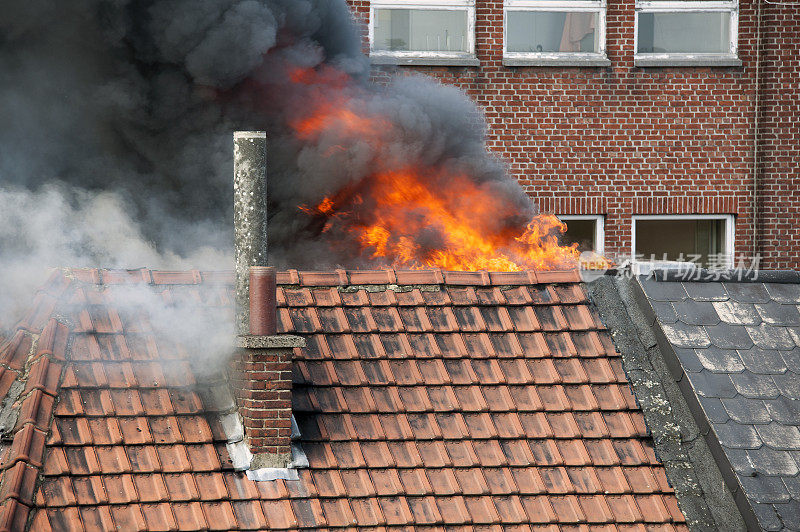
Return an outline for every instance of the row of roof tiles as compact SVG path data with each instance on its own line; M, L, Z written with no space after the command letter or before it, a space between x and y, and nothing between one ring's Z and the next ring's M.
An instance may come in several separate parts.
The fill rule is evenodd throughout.
M641 284L649 300L658 302L675 301L717 302L730 300L741 303L768 303L772 301L783 304L797 305L800 300L800 284L732 282L669 282L647 281Z
M363 360L390 358L466 358L479 359L483 358L544 357L602 357L613 353L614 349L610 339L605 335L599 335L596 330L569 332L565 331L549 333L423 333L339 334L313 334L305 336L306 345L297 358L316 359Z
M636 408L634 399L626 387L615 385L581 385L573 386L540 384L534 392L529 382L512 400L509 392L514 391L513 387L507 391L490 387L482 391L477 387L459 387L439 389L425 386L366 388L335 388L329 387L316 389L310 394L301 388L294 390L293 406L297 411L348 412L358 413L381 412L435 412L444 414L458 411L471 416L478 416L482 412L492 411L494 417L509 416L515 412L548 411L582 411L607 413L608 417L615 415L613 411Z
M581 331L600 327L586 305L569 305L559 306L552 305L536 307L528 306L508 307L498 306L476 307L423 307L397 308L393 307L375 308L364 307L327 309L321 308L304 308L280 309L278 314L279 332L310 333L324 330L329 333L353 332L357 333L380 332L476 332L481 331L502 332L561 331L566 330Z
M300 271L292 269L277 272L278 284L314 286L375 285L420 285L443 284L459 286L519 285L581 282L578 270L558 271L539 271L497 272L477 271L473 272L453 271L444 271L439 269L421 270L397 270L393 269L369 270ZM158 271L145 269L131 270L97 269L70 270L70 276L80 281L94 285L142 283L153 284L230 284L234 281L232 272L190 270L186 271Z
M408 524L421 531L517 531L558 532L566 530L611 532L688 531L688 526L666 522L678 508L666 504L659 496L584 498L572 496L502 498L453 496L440 498L391 497L376 499L306 499L266 501L231 501L141 504L51 508L37 512L32 524L34 530L66 530L79 527L85 530L228 530L343 529L368 531L407 530ZM640 521L644 515L655 516L653 521Z
M105 474L50 476L47 472L39 495L47 497L48 506L145 503L173 501L178 502L193 500L205 501L251 499L308 498L351 498L405 496L445 496L462 495L467 497L490 495L500 496L565 495L573 494L579 497L609 495L615 498L628 494L657 494L671 491L663 472L654 475L649 467L629 468L508 468L483 467L479 468L432 468L328 470L301 471L303 479L298 488L287 489L286 483L272 481L268 484L244 482L241 473L224 472Z
M338 360L299 359L293 366L293 379L295 384L312 383L321 386L337 385L348 386L366 385L378 377L386 384L404 384L413 377L423 377L426 385L466 385L474 383L491 384L507 383L511 385L529 382L574 384L604 384L611 383L628 384L620 357L577 357L573 358L563 357L548 358L537 357L533 358L473 358L407 358L401 361L395 359L377 360ZM375 371L380 371L381 375L376 375Z
M351 307L366 306L380 308L388 306L421 306L436 307L445 305L482 307L489 306L506 305L511 306L530 305L573 304L588 302L588 298L583 288L577 284L547 284L543 285L497 286L484 288L469 286L461 287L447 286L446 291L436 286L426 288L402 287L386 290L376 290L370 287L362 287L355 289L351 287L331 287L318 288L279 286L277 296L279 305L290 307Z

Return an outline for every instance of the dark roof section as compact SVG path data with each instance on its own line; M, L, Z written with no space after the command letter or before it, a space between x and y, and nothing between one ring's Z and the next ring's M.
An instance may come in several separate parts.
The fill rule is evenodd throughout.
M622 358L624 367L653 438L656 455L665 466L667 476L675 490L688 524L693 531L744 531L746 527L731 493L725 486L723 477L703 436L707 429L700 430L670 370L664 362L665 358L653 331L654 317L646 318L637 301L635 283L628 275L603 276L587 285L592 302L596 305L601 320L612 332L613 341Z
M694 267L690 262L689 267L683 268L659 269L653 271L651 275L653 280L672 282L727 282L791 284L800 283L800 271L792 270L768 270L746 269L718 270L708 270Z
M200 272L115 272L88 270L57 274L39 294L35 308L0 352L0 383L11 422L0 481L0 529L90 529L321 529L374 526L377 531L416 525L418 530L469 530L486 525L486 530L585 525L610 530L656 525L662 530L688 530L628 385L619 356L593 311L575 272L495 274L428 271L281 273L279 295L281 331L305 336L308 347L296 351L294 409L309 464L295 481L255 482L233 470L225 446L226 434L199 394L192 353L157 336L144 315L121 312L107 297L110 283L145 283L164 298L188 297L215 309L231 309L232 277Z
M800 530L800 345L800 283L764 283L751 279L746 282L670 282L641 278L639 282L648 309L658 321L656 332L665 347L664 351L676 379L681 379L682 389L699 423L710 426L710 445L741 508L765 530Z

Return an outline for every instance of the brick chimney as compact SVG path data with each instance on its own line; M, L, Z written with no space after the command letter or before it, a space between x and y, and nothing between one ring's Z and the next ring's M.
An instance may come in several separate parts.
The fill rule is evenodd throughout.
M277 335L275 270L267 265L267 193L266 134L262 132L235 132L234 137L234 213L236 260L236 317L238 354L233 363L231 382L245 429L245 439L253 456L250 469L269 467L287 467L291 461L291 369L293 349L304 345L304 340L297 336Z

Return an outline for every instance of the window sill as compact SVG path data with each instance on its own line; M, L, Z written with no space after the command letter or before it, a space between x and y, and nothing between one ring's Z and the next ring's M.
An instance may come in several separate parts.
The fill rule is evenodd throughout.
M509 67L523 67L527 66L540 67L606 67L611 65L611 61L608 58L599 56L593 57L504 57L503 61L503 65Z
M467 55L459 57L423 56L399 56L377 55L371 55L370 60L371 64L376 65L418 66L479 66L480 62L474 55Z
M634 56L634 67L684 67L704 66L719 67L738 67L742 66L742 62L736 55L706 54L689 54L685 55L653 54L640 54Z

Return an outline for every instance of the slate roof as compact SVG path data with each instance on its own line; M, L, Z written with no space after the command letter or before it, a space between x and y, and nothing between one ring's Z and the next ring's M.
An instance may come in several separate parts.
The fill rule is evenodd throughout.
M749 282L679 282L640 278L640 284L668 345L662 352L668 353L675 378L681 379L682 389L698 417L710 428L718 462L736 496L737 502L765 530L800 530L800 311L800 284Z
M219 414L205 402L195 354L157 335L147 315L120 310L110 295L117 284L142 283L165 300L195 300L202 312L231 312L233 276L202 272L78 270L55 274L38 295L34 307L0 351L0 425L6 424L0 479L0 530L97 529L334 529L354 526L383 530L414 526L420 530L574 530L591 527L600 530L688 530L631 392L617 351L591 307L576 272L527 272L508 274L388 271L307 273L292 271L279 274L280 331L304 336L308 347L295 352L293 404L309 466L299 470L299 480L252 481L232 467Z

